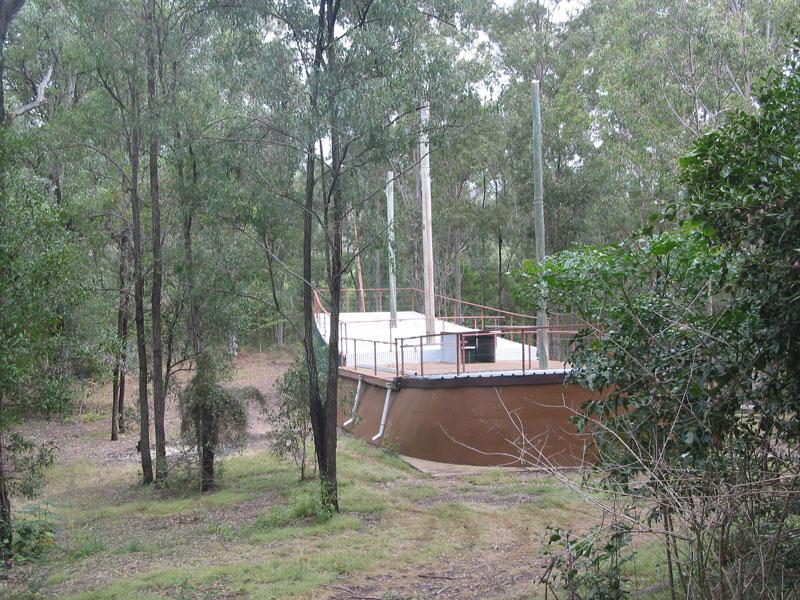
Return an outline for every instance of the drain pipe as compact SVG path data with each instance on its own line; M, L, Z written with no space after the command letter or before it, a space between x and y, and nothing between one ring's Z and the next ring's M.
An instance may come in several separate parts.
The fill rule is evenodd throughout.
M343 423L341 427L345 428L353 424L357 416L357 412L360 400L361 391L362 387L362 377L359 375L352 409L351 414L351 418Z
M374 442L376 442L382 438L385 432L387 421L392 402L392 389L391 385L387 385L387 388L379 432L370 439Z

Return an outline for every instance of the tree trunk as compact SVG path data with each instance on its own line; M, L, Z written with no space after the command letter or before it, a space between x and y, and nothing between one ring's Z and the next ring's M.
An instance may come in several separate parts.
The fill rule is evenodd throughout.
M414 233L413 242L413 279L415 283L414 287L420 290L423 290L423 264L422 233L424 225L420 217L418 226L413 228ZM421 215L422 200L421 177L421 158L416 149L419 144L414 144L412 151L412 159L414 166L414 177L415 181L414 194L414 214ZM420 302L420 308L424 304ZM419 309L424 312L422 308Z
M123 353L120 366L119 375L119 382L117 398L118 408L118 433L125 433L127 428L124 413L127 366L128 346L128 329L129 319L128 314L129 294L123 318L122 336L123 344Z
M159 141L158 129L159 123L157 106L156 83L156 33L154 0L145 0L147 71L147 95L149 150L149 170L152 222L152 241L153 269L151 296L153 401L156 450L156 480L163 483L167 475L165 429L165 397L163 363L163 344L161 299L162 295L161 223L160 216L159 167L158 159Z
M185 263L185 292L188 306L187 323L187 337L191 341L193 354L198 357L202 350L202 333L200 313L196 291L196 279L193 246L194 205L193 194L197 184L197 168L196 161L191 144L189 144L188 152L190 160L191 176L191 186L188 193L184 180L184 173L182 159L178 164L178 172L183 192L183 234Z
M328 368L326 394L324 409L324 461L320 461L320 478L322 486L322 505L339 512L337 470L337 420L339 349L338 331L341 302L343 229L345 214L341 190L340 177L342 170L341 147L338 122L334 105L336 96L334 90L330 90L330 129L332 174L331 193L333 204L333 229L331 237L331 263L329 287L331 301L330 312L330 337L328 345ZM339 1L328 0L330 5L327 14L327 69L335 69L337 64L335 28Z
M0 0L0 127L5 127L8 116L5 108L4 99L4 50L9 26L26 2L26 0Z
M498 308L502 309L504 306L503 298L504 294L503 285L503 253L502 255L503 241L502 226L498 224L497 235L498 265L498 282L497 286L498 300ZM500 209L499 196L497 186L497 182L494 183L495 199L495 203L497 211L498 223L502 222L499 207Z
M119 427L118 409L119 377L119 365L115 364L112 377L112 405L111 428L111 441L118 441Z
M314 144L307 146L305 207L304 218L303 257L304 290L303 299L304 321L304 342L306 361L309 377L309 400L310 418L314 436L316 457L319 467L321 483L321 494L323 505L338 509L335 453L336 449L336 431L334 426L332 444L330 438L327 395L324 404L320 393L318 368L315 349L316 325L313 312L312 261L313 202L316 183L314 173L315 163ZM335 345L338 353L338 308L341 302L339 290L331 290L332 304L329 326L329 365L332 349ZM338 369L338 354L333 361ZM339 285L342 274L338 273Z
M201 420L200 427L201 431L200 440L201 486L201 492L213 491L217 487L215 478L214 465L215 454L212 432L214 428L214 416L208 408L204 408L201 413Z
M5 461L5 436L0 431L0 556L5 564L8 565L10 560L13 537L12 517L10 496L7 485L7 477Z
M215 454L212 446L206 445L202 448L201 455L201 492L213 491L216 487L214 468L214 462Z
M304 347L308 374L309 410L315 444L315 449L321 477L321 497L323 505L338 510L335 455L336 447L336 431L334 426L332 444L329 438L330 429L328 425L327 412L328 406L323 406L319 385L319 375L315 352L316 324L313 311L312 244L315 186L315 141L310 141L306 148L305 208L303 222L303 280ZM318 102L321 66L326 44L326 34L331 23L329 12L330 0L320 0L312 77L311 108L316 109ZM338 314L332 305L329 327L329 362L334 343L338 352ZM340 302L339 289L330 289L337 312ZM341 281L341 273L331 272L330 279ZM333 171L336 178L336 164L334 156ZM338 368L338 355L335 362Z
M120 430L121 412L124 399L124 366L127 355L126 347L127 343L127 316L128 304L127 281L127 236L124 232L120 235L119 246L119 259L118 282L120 293L118 305L117 326L117 338L118 348L113 372L111 441L116 441Z
M131 186L130 191L132 215L132 227L134 274L135 281L134 290L135 316L138 363L138 396L140 419L140 437L138 447L140 452L144 484L153 483L153 472L150 446L148 392L147 386L148 372L144 310L144 280L140 198L138 191L140 143L140 125L135 84L131 81L131 111L134 121L131 128L131 138L129 144L129 158L131 166Z
M364 282L361 249L358 232L357 222L354 221L354 235L356 259L357 283L359 302L359 308L360 312L366 312L366 300ZM337 178L336 173L334 173L334 178Z
M202 330L200 316L200 309L195 288L196 278L193 249L194 202L193 197L197 182L197 166L191 143L188 147L191 172L191 186L186 186L183 161L179 160L177 170L182 191L183 217L182 231L183 235L185 268L184 285L184 292L188 309L186 325L187 329L187 337L190 341L196 364L202 352ZM201 492L211 491L217 488L214 471L215 448L212 434L215 416L208 410L204 410L202 414L200 456L201 482ZM176 136L180 141L180 132Z
M374 292L375 302L375 309L379 312L383 312L382 297L382 293L379 289L383 287L381 264L381 247L376 244L373 250L374 272L372 280L374 281L373 285L378 289Z
M487 253L486 244L486 233L483 227L481 229L481 304L486 306L486 291L487 287L486 266ZM483 176L482 194L481 207L481 214L483 218L485 218L487 185L486 173L484 171Z

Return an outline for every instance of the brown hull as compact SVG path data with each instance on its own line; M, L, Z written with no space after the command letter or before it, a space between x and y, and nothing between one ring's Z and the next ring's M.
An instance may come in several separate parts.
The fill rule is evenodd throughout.
M395 386L384 434L376 443L412 457L454 464L491 466L547 463L561 467L576 467L588 461L589 436L577 434L571 418L592 395L577 385L563 385L563 375L511 375L503 377L458 379L400 378L391 383L379 378L363 377L356 420L345 429L368 442L379 432L388 383ZM359 375L343 368L340 373L340 425L351 418L353 399ZM525 460L519 461L523 451Z

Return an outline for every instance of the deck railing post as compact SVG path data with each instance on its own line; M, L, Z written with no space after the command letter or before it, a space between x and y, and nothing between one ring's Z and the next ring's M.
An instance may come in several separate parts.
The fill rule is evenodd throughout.
M530 332L527 332L527 337L526 337L528 349L528 360L529 368L532 368L531 350L530 337L531 339Z
M398 378L400 374L399 360L398 353L398 340L396 339L394 340L395 352L396 374Z
M420 375L424 377L424 370L423 349L423 337L420 337L419 340L420 363Z
M405 375L404 358L404 340L401 340L400 356L401 358L401 375Z
M455 341L456 367L457 375L460 375L460 364L461 342L461 336L460 332L455 334L456 338Z
M373 341L373 372L376 376L377 374L377 341Z

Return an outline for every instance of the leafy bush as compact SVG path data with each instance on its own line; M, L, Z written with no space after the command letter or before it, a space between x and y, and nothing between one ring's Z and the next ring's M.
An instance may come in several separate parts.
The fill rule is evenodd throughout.
M273 429L268 435L272 450L281 457L290 456L300 471L300 479L304 481L309 463L313 466L316 475L316 462L313 455L313 432L309 413L308 392L308 374L303 359L296 359L275 385L276 405L265 411Z
M14 559L19 562L31 561L43 557L55 546L57 530L55 523L55 515L42 507L34 505L20 511L14 524L14 534L12 548Z
M593 433L601 484L616 497L616 517L647 500L641 526L659 536L664 543L672 588L693 597L778 597L800 578L791 549L796 548L800 473L800 167L800 43L783 69L770 74L755 114L734 114L730 123L698 140L681 163L687 194L665 213L661 226L671 230L655 234L653 226L626 243L606 248L582 247L551 257L541 265L525 263L521 287L534 306L542 299L578 313L589 325L574 341L570 359L574 366L569 380L597 393L576 418L579 429Z
M214 472L214 461L216 453L225 449L237 449L243 447L247 442L248 404L251 399L260 399L261 395L253 388L234 390L226 389L219 384L219 371L208 355L202 355L198 358L196 373L187 386L179 396L181 417L181 436L187 443L192 444L197 448L200 461L201 481L201 491L208 491L216 488L217 483Z
M566 591L568 600L623 600L631 596L627 578L623 575L622 567L633 558L633 553L630 549L630 528L618 522L608 528L595 527L583 536L574 536L570 530L548 527L548 537L545 555L550 557L550 562L542 580L556 596L561 587Z

